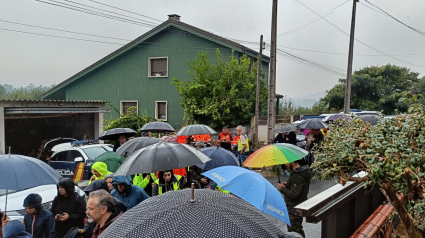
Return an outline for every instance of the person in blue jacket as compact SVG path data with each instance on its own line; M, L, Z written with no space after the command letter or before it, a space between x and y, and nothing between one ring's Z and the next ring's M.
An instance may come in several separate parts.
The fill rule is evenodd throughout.
M42 197L38 194L29 194L25 199L23 205L25 208L27 213L24 217L25 230L29 233L35 238L55 238L55 233L54 229L55 227L55 219L52 213L42 207Z
M112 183L114 188L114 189L111 193L112 196L117 198L123 202L126 206L128 210L132 208L149 197L149 196L142 188L132 184L131 179L131 178L123 176L115 176Z
M14 220L9 222L4 226L2 230L3 234L3 238L30 238L32 237L29 233L25 231L25 226L18 220Z

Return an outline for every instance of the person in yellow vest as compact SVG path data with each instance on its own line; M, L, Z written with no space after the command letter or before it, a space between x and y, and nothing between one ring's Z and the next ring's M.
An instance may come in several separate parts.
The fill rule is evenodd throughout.
M174 175L172 170L168 170L164 171L160 171L157 179L152 189L152 196L161 195L166 192L180 190L180 186L183 177Z
M157 179L155 173L149 173L144 176L141 174L136 175L133 179L133 184L140 187L144 189L146 193L150 196L152 196L152 190L153 184Z
M238 144L238 159L240 163L241 166L243 166L243 162L248 158L249 154L249 140L247 136L243 132L243 128L242 126L238 126L236 129L236 132L239 137Z
M95 162L91 167L93 175L90 179L89 183L87 184L91 184L91 182L92 182L99 179L104 179L105 176L112 173L107 170L107 166L105 163L101 162Z

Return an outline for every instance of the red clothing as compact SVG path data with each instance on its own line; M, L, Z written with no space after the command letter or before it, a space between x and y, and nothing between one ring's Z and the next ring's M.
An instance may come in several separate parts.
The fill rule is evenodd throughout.
M93 235L92 238L97 238L105 231L108 226L114 222L117 218L123 214L123 212L122 212L113 217L114 214L111 214L111 215L107 220L102 228L100 228L99 224L97 224L93 231Z
M173 169L174 176L175 175L186 176L187 174L187 173L185 168L182 168L178 169Z
M231 143L232 146L236 146L238 143L240 136L236 135L235 135Z

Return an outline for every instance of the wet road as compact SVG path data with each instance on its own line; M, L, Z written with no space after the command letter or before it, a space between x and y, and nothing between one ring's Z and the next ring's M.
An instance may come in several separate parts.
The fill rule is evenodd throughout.
M327 189L331 187L336 184L336 182L332 180L333 181L321 181L317 179L313 179L311 182L309 191L308 198L310 198ZM316 224L308 223L305 222L305 217L304 220L303 224L305 232L307 238L321 238L321 222ZM277 176L275 177L268 177L267 179L273 184L277 185L278 180ZM285 182L288 178L287 176L280 176L282 182ZM279 228L285 230L286 232L286 226L282 226L281 222L280 224L279 222Z

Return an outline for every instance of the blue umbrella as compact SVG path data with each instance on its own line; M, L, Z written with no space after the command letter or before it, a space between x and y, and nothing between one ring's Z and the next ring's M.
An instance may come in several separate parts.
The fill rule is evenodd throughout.
M9 155L0 155L0 189L6 189L6 196L5 211L7 211L7 196L8 190L12 190L19 191L38 186L50 184L56 184L62 177L60 174L47 164L42 161L41 160L25 156L8 154Z
M279 191L268 181L260 174L240 167L230 166L224 166L209 171L202 174L217 183L222 189L226 190L253 205L263 212L271 215L283 221L287 224L290 225L289 215L283 198Z
M206 147L199 150L204 153L206 155L211 158L211 160L204 164L195 165L205 171L207 171L218 167L225 166L240 166L240 164L238 160L233 153L225 149L216 147Z
M9 154L7 155L0 155L0 189L6 189L18 191L26 189L43 185L52 184L56 184L62 177L59 173L47 164L42 161L41 160L25 156Z

